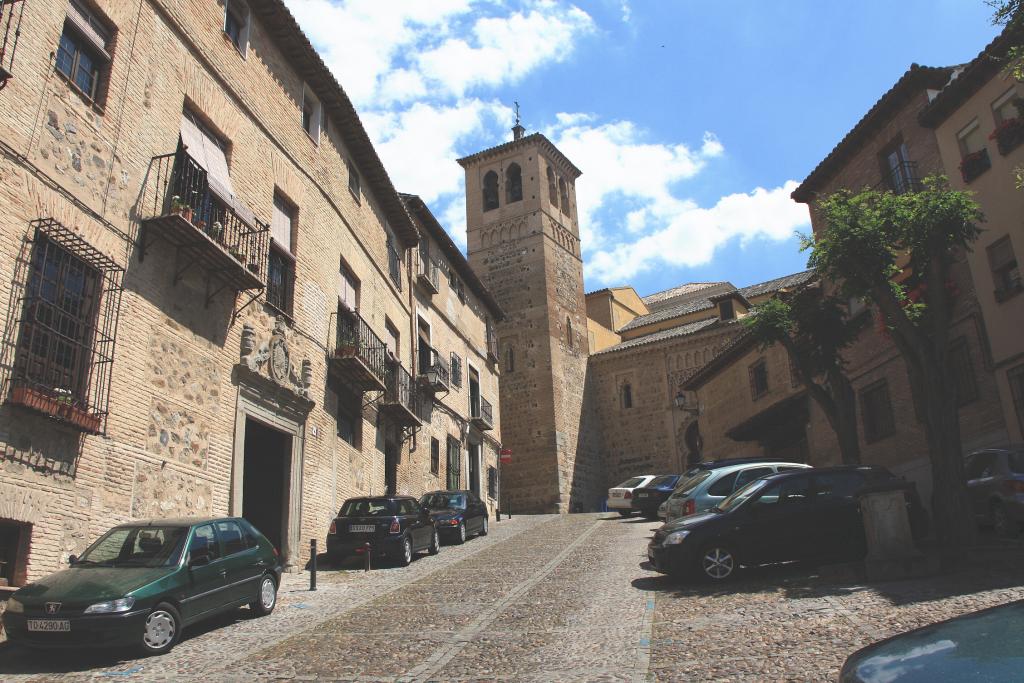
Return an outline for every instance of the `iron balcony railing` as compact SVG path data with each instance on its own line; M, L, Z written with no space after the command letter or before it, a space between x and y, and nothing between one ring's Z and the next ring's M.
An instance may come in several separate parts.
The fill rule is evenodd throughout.
M481 429L490 429L493 425L492 405L484 398L481 396L471 401L471 413L470 417Z
M901 161L895 166L890 168L880 182L875 185L874 190L889 190L897 194L920 191L923 186L918 175L916 162L908 161Z
M386 363L384 404L403 407L412 414L416 416L416 390L410 373L398 362L390 361Z
M437 263L429 259L421 256L418 262L417 272L420 282L434 292L439 291L440 281L439 268Z
M228 202L211 190L207 173L182 147L177 152L153 157L143 200L140 207L143 219L156 218L177 214L190 223L261 281L266 282L269 245L269 227L251 215L240 216L238 206L230 206Z
M419 359L419 375L430 385L437 388L448 387L450 382L450 371L448 361L435 349L431 347L422 347L426 352L421 351Z
M385 344L361 317L358 313L351 311L339 310L336 339L334 355L338 357L353 357L358 359L378 378L383 382L386 377L386 366L387 350Z

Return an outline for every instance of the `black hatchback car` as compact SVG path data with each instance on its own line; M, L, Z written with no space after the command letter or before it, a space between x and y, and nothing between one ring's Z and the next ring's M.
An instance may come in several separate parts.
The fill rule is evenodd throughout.
M633 509L639 510L643 517L650 519L658 518L658 508L670 496L681 479L681 475L661 475L656 477L644 487L638 488L633 491L632 504Z
M372 557L392 559L405 567L410 564L415 553L425 549L431 554L437 554L440 549L439 535L428 510L420 506L416 499L408 496L354 497L346 501L331 524L327 538L327 556L335 565L350 557L364 554L368 543Z
M427 493L420 498L419 504L429 510L430 515L443 538L460 544L466 541L468 535L486 536L488 532L488 512L485 504L474 492L465 490L445 490Z
M681 518L658 529L648 547L648 557L658 571L678 576L692 575L717 581L731 578L740 567L806 559L859 559L866 553L866 544L857 495L867 488L901 481L885 469L877 467L838 467L792 471L768 476L750 483L707 512ZM908 511L915 538L920 537L926 530L925 514L915 490L907 490Z

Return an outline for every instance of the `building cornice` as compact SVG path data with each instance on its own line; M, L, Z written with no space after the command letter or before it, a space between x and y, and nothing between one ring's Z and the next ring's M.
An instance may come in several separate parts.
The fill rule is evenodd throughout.
M464 168L491 159L506 155L510 152L531 146L536 146L540 148L556 163L561 166L563 171L570 176L573 181L583 173L541 133L534 133L517 140L513 140L456 160Z

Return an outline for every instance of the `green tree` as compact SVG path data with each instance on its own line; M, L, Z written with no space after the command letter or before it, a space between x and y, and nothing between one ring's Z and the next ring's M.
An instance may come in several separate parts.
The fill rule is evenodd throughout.
M973 520L963 476L960 427L954 381L947 362L949 328L956 293L950 277L955 252L969 248L980 232L976 224L984 219L980 209L967 192L950 190L944 177L928 177L920 191L903 194L866 190L856 194L843 190L819 202L826 227L804 245L811 250L810 264L822 278L837 284L843 295L860 297L876 306L907 368L915 404L926 434L933 479L933 513L938 539L947 547L957 548L973 539ZM911 274L900 282L897 276L903 272Z
M1014 30L1024 27L1024 0L986 0L986 4L993 8L994 12L992 20L992 24L1008 27ZM1009 48L1005 57L1007 70L1017 81L1024 81L1024 44L1015 44ZM1017 189L1024 189L1024 166L1018 166L1014 171ZM1020 115L1024 115L1023 110Z
M842 351L851 345L867 319L864 315L849 317L845 303L835 296L824 294L819 283L785 294L781 294L759 305L742 321L746 328L760 344L763 349L778 343L785 349L798 377L812 399L819 405L837 436L843 464L860 464L860 454L856 418L855 393L846 374Z

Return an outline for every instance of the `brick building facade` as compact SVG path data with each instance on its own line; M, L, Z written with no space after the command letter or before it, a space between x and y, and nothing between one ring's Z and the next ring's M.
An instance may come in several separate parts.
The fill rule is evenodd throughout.
M132 518L232 514L248 516L280 547L289 567L302 565L307 539L321 538L344 498L393 490L415 494L445 485L450 461L462 486L486 491L499 444L497 370L486 354L486 319L500 316L493 301L456 253L443 255L452 279L430 298L415 284L420 232L432 244L441 239L394 189L352 105L279 0L141 0L137 2L37 0L27 6L0 118L0 189L3 199L0 293L7 303L0 366L4 402L0 407L0 547L4 581L16 585L54 571L110 525ZM419 320L427 321L433 350L460 355L492 409L489 425L475 419L467 385L446 394L427 388L418 367ZM432 443L451 448L434 467Z

